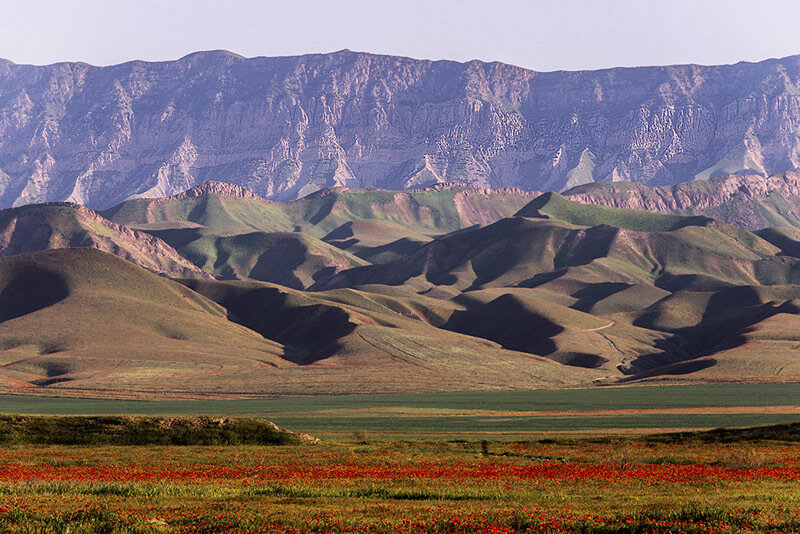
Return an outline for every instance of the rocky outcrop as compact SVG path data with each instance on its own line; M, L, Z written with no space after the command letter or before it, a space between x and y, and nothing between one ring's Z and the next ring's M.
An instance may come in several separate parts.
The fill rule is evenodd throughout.
M221 51L192 54L176 61L152 63L137 61L102 68L75 62L36 67L0 61L0 207L65 199L95 208L108 207L130 197L165 197L212 179L237 184L269 199L289 200L326 187L408 189L455 181L486 188L512 187L524 190L561 190L596 181L630 181L659 186L733 173L763 176L800 168L800 56L762 62L708 67L695 65L609 69L600 71L539 73L501 63L426 61L345 51L295 57L247 59Z
M212 278L209 274L203 271L184 258L173 248L163 241L149 234L131 229L108 220L91 210L73 203L50 203L48 204L27 206L0 211L0 257L51 249L76 248L93 248L119 256L157 274L185 278Z
M191 198L199 198L208 195L217 195L227 197L232 197L256 200L264 200L242 187L234 184L215 181L209 181L184 191L168 197L169 200L179 200Z
M645 210L656 212L671 212L711 208L721 206L735 197L764 198L773 193L778 192L792 196L800 196L800 173L788 172L766 177L755 175L730 175L718 177L706 182L692 182L660 187L648 187L635 184L596 184L574 188L564 193L568 199L586 204L594 204L627 209Z
M577 187L565 192L564 196L575 202L627 209L644 210L654 212L696 214L707 215L746 229L758 229L770 226L797 226L800 221L800 172L786 172L766 177L758 175L729 175L717 177L706 181L697 181L678 184L671 186L652 187L631 183L598 183Z

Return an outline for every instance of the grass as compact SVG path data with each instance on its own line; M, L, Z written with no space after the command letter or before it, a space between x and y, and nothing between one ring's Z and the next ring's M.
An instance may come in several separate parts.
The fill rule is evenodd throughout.
M798 419L798 413L768 413L767 407L785 405L800 397L800 383L777 383L773 384L734 384L598 388L565 390L503 391L417 394L353 395L226 400L140 401L6 396L0 397L0 406L5 413L64 415L71 414L203 415L264 417L285 428L308 432L318 437L350 435L358 431L366 432L366 436L441 435L463 436L483 432L514 436L547 433L561 433L618 429L701 428L728 427L793 421ZM612 412L646 409L651 412ZM597 410L613 410L605 414L590 413Z
M532 532L553 533L672 532L793 532L800 526L796 490L799 462L791 447L778 443L739 443L722 445L693 442L652 445L636 438L605 440L551 440L508 442L400 441L384 443L329 442L308 447L209 447L7 446L0 450L0 531L17 532L401 532L405 533Z
M609 225L636 231L651 232L665 232L672 231L688 226L707 226L712 220L702 216L687 217L669 214L654 213L646 211L621 209L574 202L556 193L550 192L543 195L532 201L518 212L517 216L530 217L535 217L543 214L574 225L590 227L601 225Z
M182 255L204 270L224 279L238 278L265 281L301 289L312 285L317 278L329 275L343 269L367 265L367 262L323 241L302 233L280 232L267 233L263 232L244 233L231 236L220 235L211 230L190 228L149 231L154 235L174 247Z
M485 224L513 214L531 199L527 196L494 193L457 196L457 191L399 191L373 190L356 191L333 191L327 194L316 193L294 201L278 203L254 199L208 195L197 198L160 200L138 199L130 200L102 212L104 216L118 223L146 229L164 222L176 223L189 221L211 228L222 236L254 232L289 232L301 230L311 236L321 238L345 224L354 221L382 221L399 225L402 238L409 230L425 234L441 234L478 224Z

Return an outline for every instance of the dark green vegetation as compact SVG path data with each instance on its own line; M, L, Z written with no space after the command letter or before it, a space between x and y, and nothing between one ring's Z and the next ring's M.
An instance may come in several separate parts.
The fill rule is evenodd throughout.
M300 439L292 434L281 430L268 421L248 418L225 419L221 418L170 418L103 416L61 416L57 417L0 415L0 444L124 445L282 445L300 443Z
M151 250L178 250L202 275L162 279L100 252L81 249L22 254L0 260L0 382L5 388L105 396L296 395L522 389L656 382L791 382L800 378L800 236L787 229L744 230L708 217L654 213L578 203L552 192L530 199L511 191L495 192L460 186L408 192L325 190L289 203L268 202L232 185L209 183L170 198L132 200L105 212L95 222L153 240ZM28 208L43 213L50 235L67 235L68 223L54 224L53 208L68 222L69 206ZM69 242L49 240L41 248L68 246ZM630 426L641 424L640 414L627 414ZM37 287L32 299L25 296L28 287ZM154 261L138 262L154 271Z
M767 425L745 428L717 428L709 431L683 432L650 435L644 439L649 442L676 443L694 442L711 443L729 443L775 441L794 442L800 442L800 422L772 425Z

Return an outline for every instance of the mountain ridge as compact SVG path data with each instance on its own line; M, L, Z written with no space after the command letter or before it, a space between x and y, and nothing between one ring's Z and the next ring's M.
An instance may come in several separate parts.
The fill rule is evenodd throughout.
M757 60L742 60L726 63L704 63L682 62L646 65L617 65L599 68L539 70L512 63L496 60L491 61L476 59L465 60L461 61L452 59L433 59L400 54L390 54L345 48L328 52L316 52L301 54L292 54L276 56L259 55L253 56L245 56L229 49L216 49L198 50L173 59L151 60L132 59L112 64L100 65L78 60L68 60L45 64L33 63L18 63L8 58L0 57L0 62L16 66L37 67L47 67L55 65L70 64L83 65L95 68L101 68L138 63L164 63L217 56L242 60L255 59L271 59L275 58L288 59L342 54L349 54L396 58L413 61L452 63L463 65L474 63L503 65L543 74L554 73L569 73L602 72L611 70L644 68L649 67L659 68L678 67L726 67L744 65L751 65L768 62L800 58L800 54L793 54L777 57L769 57Z
M152 272L165 276L198 277L210 277L210 275L182 257L175 249L157 237L108 220L92 210L73 203L59 202L0 210L0 257L11 256L43 250L65 248L92 248L108 252L134 263Z
M0 76L0 207L67 199L95 208L106 208L132 196L158 197L171 195L211 179L233 182L274 200L294 199L324 187L411 189L454 180L482 187L562 191L588 182L625 180L660 185L741 172L765 176L800 168L800 56L722 66L620 67L595 71L536 72L501 63L434 61L344 51L330 54L242 59L223 52L192 54L176 61L154 62L135 61L101 68L72 62L39 67L3 63Z

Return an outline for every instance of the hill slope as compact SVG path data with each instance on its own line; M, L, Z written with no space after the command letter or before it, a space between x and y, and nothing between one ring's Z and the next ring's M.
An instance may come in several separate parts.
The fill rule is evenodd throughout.
M228 321L225 310L207 299L172 281L156 276L114 256L92 249L61 249L0 258L0 359L0 380L4 385L35 389L41 387L143 391L217 391L247 383L263 366L284 367L291 364L281 358L283 347ZM219 376L222 369L227 376Z
M166 395L249 395L427 391L538 387L588 383L594 374L584 369L561 365L538 356L503 349L496 344L436 328L428 321L459 306L412 295L391 298L348 290L313 295L265 283L186 280L185 286L152 274L114 256L92 249L62 249L0 258L0 390L41 394Z
M598 370L604 382L625 381L646 379L695 380L786 380L800 375L800 359L793 347L796 327L799 323L800 261L784 251L795 251L798 243L785 233L751 233L702 216L684 217L580 204L553 193L540 196L520 211L517 217L504 219L488 226L438 238L414 252L387 263L344 271L316 284L312 289L339 287L392 287L396 291L413 291L458 302L465 309L455 311L442 327L500 343L503 347L547 356L558 362ZM596 224L607 220L617 225Z
M298 288L307 287L317 280L345 269L373 262L385 262L417 249L436 235L492 222L512 214L535 195L508 189L494 191L455 184L449 184L423 190L400 192L377 190L350 191L337 189L321 191L296 201L278 203L259 198L240 187L216 182L208 182L180 194L165 198L129 200L102 213L115 221L150 233L168 243L197 266L222 278L248 278L279 283Z
M238 186L211 181L170 197L151 199L132 199L104 211L102 215L117 223L141 229L158 229L206 226L221 236L254 232L303 232L321 239L347 223L373 221L394 226L403 234L410 232L431 236L453 231L475 225L484 225L514 213L538 194L514 189L489 190L456 184L446 184L424 189L400 192L372 189L352 191L340 188L322 190L298 200L287 202L274 202L258 197Z
M600 180L628 180L651 184L669 184L721 174L747 172L764 176L800 167L800 57L721 66L690 65L540 73L500 63L430 61L343 51L328 54L248 59L223 51L194 53L176 61L154 62L135 61L103 68L77 63L34 66L0 62L0 207L65 199L96 208L107 208L132 196L163 197L214 178L234 182L264 196L285 201L327 187L406 189L455 180L485 187L512 186L527 190L560 190Z
M165 242L148 234L109 221L92 211L74 204L52 204L48 205L35 205L5 210L0 210L0 257L43 250L61 248L87 247L106 251L128 260L146 269L159 274L184 277L208 275L183 257Z
M150 231L151 234L174 246L181 255L199 267L221 279L251 279L278 283L293 288L306 288L317 280L334 274L345 269L367 265L369 263L333 246L303 233L283 232L255 232L220 237L207 228L189 228Z

